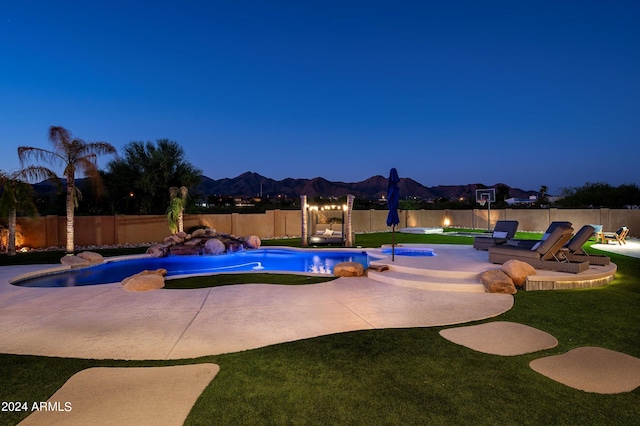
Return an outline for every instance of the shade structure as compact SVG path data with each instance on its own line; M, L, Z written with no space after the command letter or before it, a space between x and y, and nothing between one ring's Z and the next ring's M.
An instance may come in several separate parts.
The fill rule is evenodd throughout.
M387 202L389 211L386 224L392 227L392 261L395 261L395 226L399 224L400 221L398 213L399 197L399 188L398 184L400 180L396 168L391 168L388 181L387 198Z

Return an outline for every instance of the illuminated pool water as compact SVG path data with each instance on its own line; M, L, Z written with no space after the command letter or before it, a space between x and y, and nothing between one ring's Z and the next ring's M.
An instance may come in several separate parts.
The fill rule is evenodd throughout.
M162 267L167 270L167 276L232 272L260 271L265 272L273 271L332 274L335 265L342 262L358 262L367 267L369 263L368 254L363 251L290 250L268 248L215 256L171 256L163 258L140 258L107 262L90 267L59 272L14 282L15 285L26 287L61 287L93 285L120 282L125 278L145 270L154 270Z
M398 246L394 248L394 254L402 256L436 256L436 255L432 248L420 247L402 246ZM392 247L386 247L382 249L382 254L392 254Z

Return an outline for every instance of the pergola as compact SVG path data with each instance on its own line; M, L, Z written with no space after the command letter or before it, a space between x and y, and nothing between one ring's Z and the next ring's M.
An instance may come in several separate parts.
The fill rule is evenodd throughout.
M341 211L342 216L341 243L345 246L353 246L353 236L351 218L351 213L353 209L353 203L355 196L351 195L347 195L347 203L342 205L336 204L308 204L306 195L301 195L301 239L302 246L309 246L310 234L315 235L315 227L317 219L317 215L319 211Z

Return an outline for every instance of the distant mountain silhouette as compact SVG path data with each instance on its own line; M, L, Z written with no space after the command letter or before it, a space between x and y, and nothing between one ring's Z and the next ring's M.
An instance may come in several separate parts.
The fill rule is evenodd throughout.
M341 197L351 194L358 198L363 199L377 200L387 193L387 178L378 174L363 181L352 183L329 181L321 177L309 179L299 179L287 178L279 181L251 172L246 172L236 177L214 180L201 175L201 181L190 194L203 196L216 195L249 197L262 195L266 197L276 197L280 195L292 198L297 198L301 195L306 195L310 197ZM454 199L462 197L469 198L475 198L475 189L484 187L495 188L504 184L509 190L509 197L525 198L538 193L535 191L512 188L505 184L499 183L492 185L475 184L459 185L440 185L433 187L427 187L410 178L401 178L399 183L401 198L414 197L422 199ZM50 181L44 181L32 185L37 194L54 194L57 189L56 185ZM76 179L77 186L82 186L86 178ZM65 181L61 178L61 184L64 190Z
M379 175L371 177L363 181L354 183L332 182L320 177L309 179L295 179L289 178L279 181L268 178L252 172L246 172L236 177L214 180L202 175L201 183L194 188L194 192L207 196L212 195L257 196L261 194L266 197L275 197L279 195L290 197L298 197L303 194L312 197L341 197L350 194L363 199L377 199L386 194L387 188L387 178ZM410 178L401 178L399 185L401 198L416 197L424 199L436 199L440 198L453 199L461 197L474 198L476 188L495 187L503 185L509 188L509 196L519 198L526 198L538 192L530 190L523 190L499 183L492 185L473 184L461 185L441 185L433 187L427 187Z

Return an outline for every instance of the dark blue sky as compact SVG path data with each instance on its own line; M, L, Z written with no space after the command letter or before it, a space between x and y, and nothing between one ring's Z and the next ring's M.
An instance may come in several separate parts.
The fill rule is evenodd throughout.
M3 148L0 169L10 171L19 168L16 148L22 144L50 149L46 134L50 125L61 125L87 141L106 141L119 148L131 141L169 138L184 146L188 160L214 180L253 171L274 179L323 177L336 181L357 182L396 167L401 177L410 177L427 186L478 183L489 185L501 182L524 189L574 187L590 182L640 183L637 165L640 159L640 2L634 1L294 1L49 1L21 0L0 5L0 138Z

